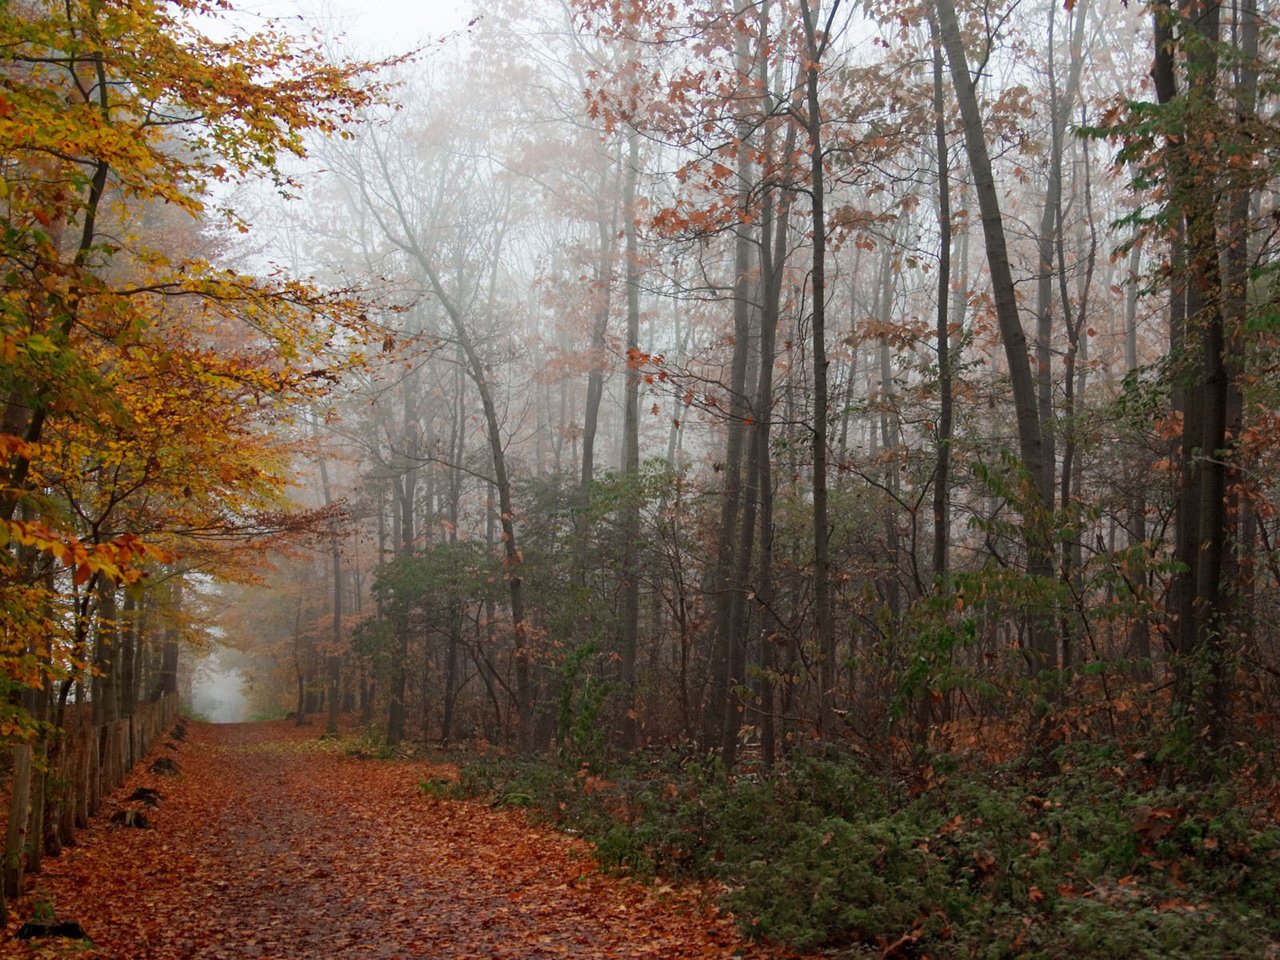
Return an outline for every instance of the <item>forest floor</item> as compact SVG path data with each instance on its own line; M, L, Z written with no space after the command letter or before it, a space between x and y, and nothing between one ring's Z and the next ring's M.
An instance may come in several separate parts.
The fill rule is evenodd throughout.
M359 759L349 755L350 742L320 740L318 728L279 723L231 725L189 724L184 742L160 743L60 858L49 859L13 908L0 958L76 956L117 960L375 958L764 958L778 955L740 940L729 917L716 914L699 890L647 886L600 873L585 843L530 823L520 810L425 796L420 783L450 776L451 770L423 762ZM19 923L52 908L58 919L79 921L92 942L14 940ZM147 830L111 825L113 812L139 808L150 821ZM137 787L154 787L163 797L154 809L124 800ZM178 775L159 775L147 769L155 756L170 756L181 766Z

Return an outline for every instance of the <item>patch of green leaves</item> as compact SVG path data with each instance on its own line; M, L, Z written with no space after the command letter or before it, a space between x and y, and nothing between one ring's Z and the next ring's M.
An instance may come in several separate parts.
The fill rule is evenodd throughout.
M830 752L797 752L773 773L727 777L714 765L672 755L634 761L605 779L582 768L489 756L464 767L456 792L504 801L517 796L535 815L592 840L604 868L644 876L720 880L725 888L724 902L751 935L803 950L883 951L899 941L930 957L1022 957L1207 958L1263 956L1280 935L1273 905L1280 897L1280 830L1267 828L1225 788L1203 793L1175 784L1155 762L1108 744L1061 747L1046 774L1016 764L975 773L945 756L930 758L940 785L912 797L886 776L874 775L854 756Z

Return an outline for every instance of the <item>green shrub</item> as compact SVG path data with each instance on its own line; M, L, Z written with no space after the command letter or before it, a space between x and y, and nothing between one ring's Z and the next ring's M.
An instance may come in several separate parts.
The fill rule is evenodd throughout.
M498 757L481 758L464 767L455 793L527 804L534 814L592 840L603 868L645 876L722 880L725 903L748 933L802 950L840 949L876 955L904 939L916 954L939 958L983 957L1222 958L1266 956L1280 937L1280 829L1259 829L1260 816L1240 806L1230 790L1197 793L1139 759L1129 760L1114 749L1075 745L1058 751L1047 774L1014 764L975 773L946 757L934 758L934 770L950 770L942 785L911 798L887 777L873 775L854 755L800 751L770 774L727 777L717 767L673 757L636 760L605 777L580 767Z

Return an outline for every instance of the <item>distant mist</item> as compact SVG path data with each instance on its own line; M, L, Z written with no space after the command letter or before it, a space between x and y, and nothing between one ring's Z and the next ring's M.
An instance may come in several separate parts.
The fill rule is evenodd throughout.
M215 655L203 658L197 666L192 684L192 708L196 715L215 723L229 723L242 722L247 719L247 703L243 691L244 679L239 670L226 668L219 663Z

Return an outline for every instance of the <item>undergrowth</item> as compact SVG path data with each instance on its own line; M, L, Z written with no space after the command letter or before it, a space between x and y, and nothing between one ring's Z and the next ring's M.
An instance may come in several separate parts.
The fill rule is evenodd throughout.
M825 949L847 957L882 956L949 958L1115 958L1121 960L1259 958L1280 956L1280 829L1225 788L1180 787L1146 758L1109 747L1077 745L1059 748L1045 774L1022 762L976 771L943 756L933 758L928 785L915 788L870 770L856 756L797 752L771 773L726 777L717 768L673 757L634 761L603 775L561 764L491 755L466 763L450 792L528 807L537 816L592 840L604 868L637 875L720 881L724 903L749 934L803 951Z

